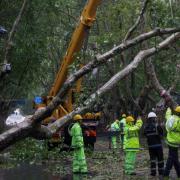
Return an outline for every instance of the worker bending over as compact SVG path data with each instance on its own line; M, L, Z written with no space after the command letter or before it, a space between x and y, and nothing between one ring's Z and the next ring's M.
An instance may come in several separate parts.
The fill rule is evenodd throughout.
M164 166L163 150L161 140L162 135L163 137L163 130L161 126L157 124L157 116L154 112L150 112L148 115L147 121L144 129L144 133L147 139L147 141L149 152L150 160L151 176L156 176L156 161L158 164L158 171L160 176L163 176Z
M135 170L136 153L138 152L140 147L139 142L139 133L138 133L140 129L141 128L143 123L141 119L139 118L138 118L136 123L135 124L135 120L132 116L128 116L129 117L126 117L125 135L124 147L125 149L125 174L132 175L136 175Z
M180 164L178 158L178 148L180 145L180 106L177 106L173 111L169 108L167 109L165 119L166 117L166 123L167 137L166 141L168 145L169 150L168 157L166 164L164 175L167 179L168 177L173 166L174 166L175 169L177 174L178 178L180 178Z
M81 126L80 126L82 122L82 116L78 114L74 116L73 119L75 122L70 131L70 135L72 136L72 141L71 145L74 150L73 161L73 173L87 173L87 166L85 157L84 148L84 144L82 132Z

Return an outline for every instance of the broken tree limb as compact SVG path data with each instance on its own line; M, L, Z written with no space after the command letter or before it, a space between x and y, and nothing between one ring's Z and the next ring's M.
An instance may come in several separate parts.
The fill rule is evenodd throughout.
M180 39L180 34L179 32L172 35L159 44L155 47L145 50L139 52L131 63L122 70L116 74L106 83L99 89L89 97L89 99L85 101L85 105L81 110L80 106L77 110L72 111L71 113L64 117L59 119L49 126L50 129L52 133L55 132L56 132L56 130L60 128L72 118L74 114L81 114L87 111L88 111L89 107L96 101L96 96L100 97L113 88L120 80L124 78L130 73L134 71L143 60L147 59L151 56L157 53L166 48L169 44L173 43L179 39Z
M0 135L0 150L2 150L8 147L18 141L27 137L33 137L37 139L43 139L51 137L52 134L46 126L39 125L33 126L31 119L32 116L27 116L23 122L18 124L12 128L8 130Z
M134 71L142 60L151 56L166 48L170 44L176 41L180 38L180 34L179 32L172 35L155 47L145 50L139 52L132 62L125 68L110 79L104 86L100 88L97 92L98 95L103 94L115 85L115 83L127 75L131 72ZM92 98L96 97L94 96L96 95L92 95Z
M153 62L149 60L147 63L148 68L147 71L149 75L149 77L153 86L153 87L157 93L161 96L161 93L166 90L164 89L165 88L161 85L156 75L156 73L154 67L152 63ZM171 107L175 107L177 105L176 103L172 98L168 92L166 97L164 97L166 102L167 100L168 102Z
M8 130L0 135L0 150L2 150L9 146L18 140L20 140L24 138L25 137L29 136L30 132L31 134L32 129L31 122L28 120L23 121L25 122L20 123L20 126L18 125L14 127L9 130ZM29 119L29 117L26 118Z
M113 48L105 53L101 55L96 56L96 58L84 66L67 79L63 86L60 90L56 97L54 97L50 104L49 104L43 112L39 113L32 118L33 122L35 123L40 122L47 117L50 116L54 109L58 107L58 105L62 102L62 98L66 95L67 90L72 87L75 82L81 77L90 72L95 68L107 62L107 60L121 53L129 48L134 46L142 42L155 36L158 36L164 34L169 34L173 33L178 32L180 31L180 27L178 28L170 28L162 29L156 28L155 30L142 34L131 40L129 40Z
M133 33L137 28L141 21L142 21L147 8L147 6L149 2L149 0L145 0L143 1L142 2L142 8L140 13L132 27L129 29L125 36L124 41L124 42L128 40L132 35ZM132 77L136 77L135 76L132 72L131 76L127 76L125 79L126 91L127 94L130 99L130 100L138 111L143 111L143 110L140 105L139 106L138 100L134 99L132 92L132 90L129 86L129 80L130 78L132 82ZM125 56L123 52L121 55L123 62L127 62L123 59L125 59Z
M173 79L175 79L172 83L170 87L167 91L167 95L170 96L171 91L173 91L177 85L179 81L180 78L179 74L180 72L180 68L177 64L176 73L174 77L176 77ZM165 110L166 106L165 108L166 102L164 99L162 99L157 103L156 104L157 111L163 110L161 111ZM172 109L174 105L175 106L176 106L176 102L172 103L171 102ZM150 73L152 72L149 72L149 75L152 75ZM173 98L171 97L167 99L171 99L170 98L172 99Z
M27 118L25 122L18 124L18 126L11 129L0 135L0 150L4 149L10 145L23 138L30 136L37 130L36 126L40 126L40 122L45 118L51 115L52 111L58 106L58 101L61 102L61 98L65 94L65 90L72 86L73 83L80 77L89 72L94 68L106 61L109 57L113 57L115 55L120 51L124 50L133 45L138 43L137 41L129 41L124 44L124 43L118 48L114 48L110 51L102 55L97 57L97 59L91 62L87 65L71 76L66 82L65 86L54 99L45 109L40 112L36 114L31 118ZM179 32L172 35L155 47L142 51L140 51L131 63L118 73L115 75L105 84L93 94L89 98L84 104L84 106L76 109L67 115L53 123L49 126L49 134L55 132L71 119L77 113L81 114L86 112L90 109L94 102L96 102L96 97L99 96L101 97L103 95L116 85L118 81L122 79L137 68L139 64L142 60L147 58L159 52L165 48L170 44L176 41L180 38L180 34ZM138 42L142 42L145 38L140 36ZM155 32L159 35L159 30ZM149 37L149 32L147 37ZM56 97L58 100L57 102Z

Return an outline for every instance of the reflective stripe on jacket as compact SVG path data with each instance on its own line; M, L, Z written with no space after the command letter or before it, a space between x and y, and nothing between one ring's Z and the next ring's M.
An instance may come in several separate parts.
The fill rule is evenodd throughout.
M140 147L139 142L139 137L138 133L140 129L141 128L143 123L141 119L138 119L135 125L131 125L127 123L125 127L125 138L124 145L125 151L138 151Z
M166 143L167 141L167 144L171 146L176 147L180 146L180 117L175 115L172 115L171 109L169 107L166 112L166 116L165 116L167 121L166 122L167 138Z
M120 130L119 125L117 122L115 122L111 124L111 131L119 131Z
M124 118L123 117L120 121L120 126L119 124L120 128L121 134L124 134L124 129L126 125L126 119Z
M75 148L79 148L84 146L82 131L82 130L80 125L77 121L72 127L70 131L70 136L71 134L72 138L71 146Z

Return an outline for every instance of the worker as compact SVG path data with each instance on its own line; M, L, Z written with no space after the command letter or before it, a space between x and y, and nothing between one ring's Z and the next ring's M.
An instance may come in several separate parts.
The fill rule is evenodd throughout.
M127 116L126 118L125 135L124 147L125 153L125 174L130 175L136 175L135 170L136 153L138 152L140 148L139 141L138 132L142 126L142 121L140 117L138 118L136 123L135 124L135 119L131 116Z
M149 152L150 160L150 165L151 171L150 175L152 176L156 176L156 160L158 164L158 170L160 178L161 177L163 176L164 166L163 150L162 145L161 138L163 135L163 130L161 126L157 124L157 116L154 112L150 112L148 115L147 122L144 129L144 133L147 139L148 148Z
M82 132L82 129L80 125L82 124L82 116L78 114L76 114L73 118L73 119L75 122L70 131L70 135L72 136L72 141L71 145L74 150L73 163L73 173L87 173L87 166L85 157L84 148L84 144Z
M119 124L120 128L120 140L122 149L123 149L124 141L124 130L126 123L126 114L122 114L122 117L120 121L120 126Z
M117 139L120 128L119 127L119 121L117 118L111 125L111 129L110 127L111 133L111 139L113 150L114 153L117 148Z
M166 141L168 145L169 150L168 157L166 164L165 170L164 173L164 177L168 178L168 177L173 166L174 166L175 169L177 174L178 178L180 178L180 164L178 158L178 148L180 145L180 106L177 106L173 111L169 108L167 109L165 119L166 117L166 124L167 136Z

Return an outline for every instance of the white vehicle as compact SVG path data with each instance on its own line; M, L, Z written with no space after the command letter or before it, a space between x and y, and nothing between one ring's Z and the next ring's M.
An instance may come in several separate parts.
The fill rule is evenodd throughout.
M5 122L7 126L13 126L24 121L25 117L26 116L24 116L20 113L20 109L18 107L14 112L13 114L9 115Z

